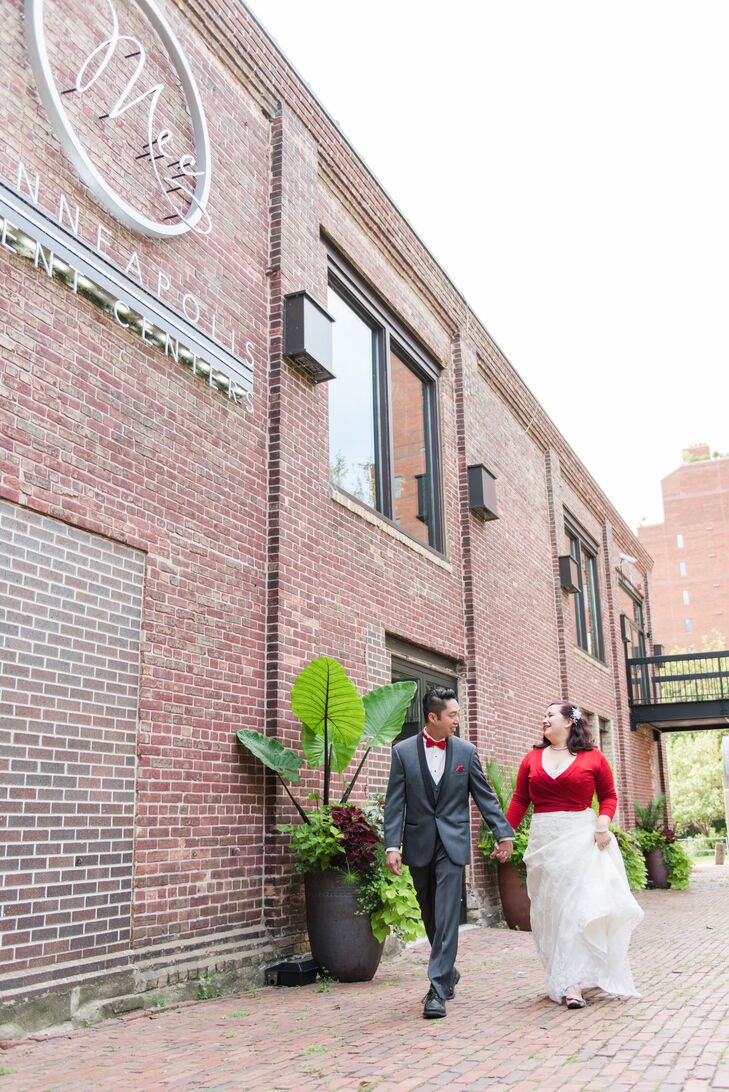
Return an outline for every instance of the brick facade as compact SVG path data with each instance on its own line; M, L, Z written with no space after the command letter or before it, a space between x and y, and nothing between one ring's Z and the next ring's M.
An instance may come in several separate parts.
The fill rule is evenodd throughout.
M238 405L6 247L0 250L0 315L3 514L9 530L27 524L28 549L44 555L44 579L55 581L53 562L41 549L47 535L92 560L82 579L104 587L109 603L122 603L118 580L139 612L124 627L124 657L138 640L139 668L135 679L105 679L103 695L123 719L113 785L105 768L50 770L52 799L21 786L52 722L86 725L79 737L95 756L105 732L106 705L99 701L83 721L93 691L61 696L18 665L7 684L18 689L26 678L43 687L43 706L33 713L3 704L10 826L47 851L62 884L93 882L120 907L118 926L86 909L43 904L43 951L20 953L0 978L5 996L13 1002L84 976L156 964L152 981L178 981L181 962L227 960L302 947L301 891L276 824L292 816L286 795L234 742L238 726L262 727L286 743L296 743L299 731L289 709L289 686L302 666L315 655L337 656L363 690L390 680L394 640L454 664L464 711L462 731L486 755L514 764L537 737L545 704L565 693L611 729L611 744L626 823L635 798L663 786L654 743L629 732L617 590L621 578L644 596L649 557L423 245L310 93L244 7L225 0L195 5L175 0L164 7L199 81L217 168L209 204L213 231L166 241L136 236L96 204L62 152L34 88L23 37L20 0L13 0L8 18L0 175L13 187L19 158L42 175L39 203L51 216L60 191L78 208L91 238L102 222L122 263L135 251L144 270L163 270L251 348L256 378L251 405ZM283 297L303 288L325 307L331 245L438 365L439 436L445 546L440 554L329 484L328 391L283 357ZM564 551L565 511L598 543L605 663L575 649L573 600L559 586L557 556ZM114 848L93 848L80 820L54 866L46 827L63 822L68 778L89 776L82 792L122 794ZM496 474L500 519L486 524L468 510L467 465L479 462ZM79 582L66 606L84 644L93 632ZM385 753L373 757L360 784L363 794L382 790L390 761ZM15 612L25 570L8 554L2 592ZM4 901L18 914L14 871L4 874ZM118 634L104 629L104 657L119 659ZM478 859L469 877L476 892L488 887ZM129 875L129 822L134 821L133 874ZM11 628L4 633L12 655L20 651ZM88 882L65 869L93 870ZM134 197L135 174L122 180Z
M90 949L101 955L129 947L131 928L132 864L140 638L144 559L141 553L5 501L0 502L0 543L9 581L4 593L5 607L0 647L3 669L0 699L13 727L2 753L10 765L2 778L8 787L3 932L2 974L73 957Z
M676 650L702 651L707 643L723 637L722 648L729 640L729 457L711 458L708 445L699 445L684 452L684 463L661 482L664 516L663 523L639 527L638 538L655 560L651 581L651 597L655 629L654 639L663 646L666 653Z

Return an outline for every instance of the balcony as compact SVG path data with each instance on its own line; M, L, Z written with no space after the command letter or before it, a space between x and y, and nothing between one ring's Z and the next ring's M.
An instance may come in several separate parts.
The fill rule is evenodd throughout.
M631 725L633 731L641 724L653 728L654 732L687 731L725 728L729 723L729 650L724 651L638 657L626 657Z

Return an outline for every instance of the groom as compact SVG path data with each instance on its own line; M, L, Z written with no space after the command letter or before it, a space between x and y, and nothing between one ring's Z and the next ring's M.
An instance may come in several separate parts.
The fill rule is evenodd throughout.
M388 868L394 875L401 875L403 862L409 865L431 950L428 972L431 985L425 1000L423 1016L427 1019L446 1017L445 1001L453 999L460 975L455 967L464 867L470 860L470 795L474 800L488 825L499 840L493 855L505 861L511 853L513 833L484 774L475 746L454 735L459 723L459 707L454 690L436 687L423 697L424 731L394 746L384 810L384 829Z

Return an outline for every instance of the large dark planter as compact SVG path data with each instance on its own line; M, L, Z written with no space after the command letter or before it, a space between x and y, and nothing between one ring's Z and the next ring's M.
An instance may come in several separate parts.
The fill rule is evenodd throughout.
M381 960L384 943L376 940L372 933L369 916L359 913L355 887L340 871L329 871L305 873L305 898L307 925L313 959L332 977L342 982L371 981Z
M498 884L504 918L509 928L524 931L531 931L529 894L520 869L513 862L498 863L497 870Z
M670 886L668 880L668 872L659 847L655 849L644 853L646 864L648 878L656 888L666 889Z

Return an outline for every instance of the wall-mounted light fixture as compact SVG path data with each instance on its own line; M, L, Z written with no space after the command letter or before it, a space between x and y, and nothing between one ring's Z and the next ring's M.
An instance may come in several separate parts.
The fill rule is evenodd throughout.
M570 555L563 555L558 558L559 566L560 582L562 589L570 593L575 593L581 591L579 565L577 560Z
M468 466L468 499L469 509L484 520L488 521L498 519L495 477L483 464L473 464Z
M311 379L316 383L333 379L332 366L332 325L334 321L327 311L304 290L286 296L284 300L284 356L300 365Z

